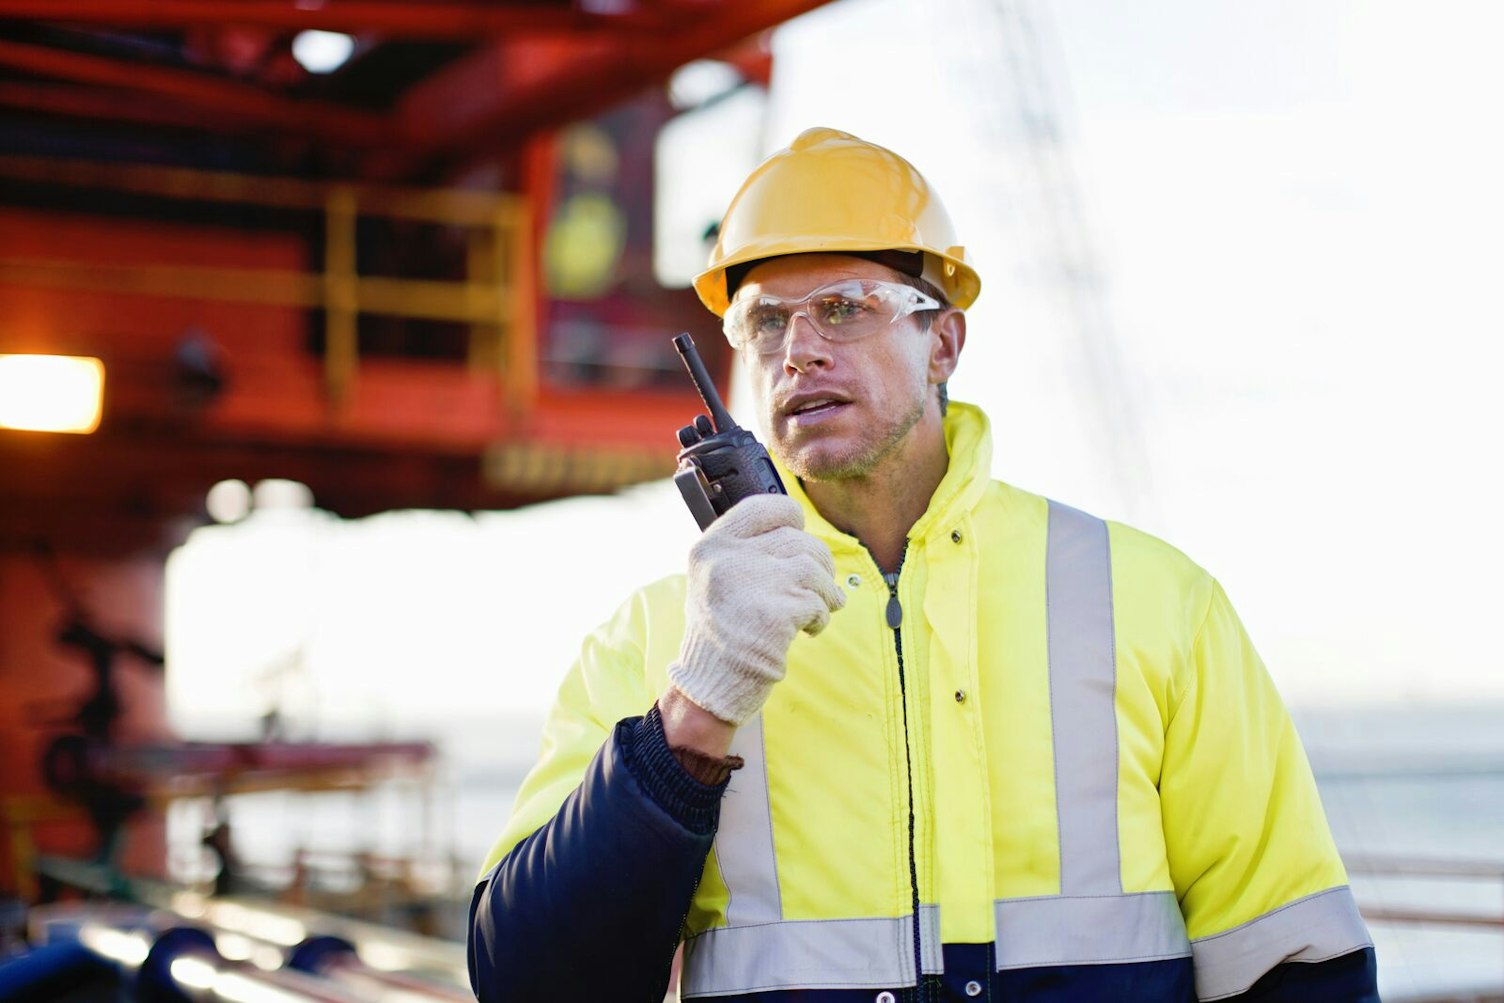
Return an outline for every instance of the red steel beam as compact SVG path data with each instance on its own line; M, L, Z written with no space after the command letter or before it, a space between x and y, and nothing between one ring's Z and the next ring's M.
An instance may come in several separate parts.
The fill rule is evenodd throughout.
M89 22L120 27L145 28L176 28L191 25L247 25L292 31L312 29L358 33L367 32L410 38L469 40L488 35L535 33L573 33L626 28L657 31L666 25L664 16L649 10L631 10L617 14L596 14L572 8L456 2L403 3L356 0L304 5L285 0L87 0L0 0L0 18L24 18L51 21Z
M0 81L0 106L52 116L87 119L106 122L197 130L223 129L226 123L222 117L203 110L186 109L175 103L143 94L124 94L117 90L63 84L14 81Z
M414 168L413 157L446 160L474 151L477 136L485 136L493 148L512 145L536 129L589 117L615 105L641 87L666 78L676 67L731 47L756 34L824 4L826 0L705 0L694 8L680 7L671 31L615 44L600 36L577 39L557 39L551 52L541 53L533 46L514 46L500 39L416 86L400 104L397 112L413 142L412 150L382 164L382 172L406 173Z
M359 147L373 147L400 141L400 124L380 115L324 103L291 99L250 86L190 71L120 61L104 57L0 40L0 66L42 76L164 96L188 105L209 109L218 117L227 116Z

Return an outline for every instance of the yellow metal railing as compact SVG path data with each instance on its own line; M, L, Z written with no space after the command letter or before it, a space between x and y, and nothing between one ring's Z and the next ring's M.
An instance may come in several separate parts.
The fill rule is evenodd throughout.
M29 902L37 901L39 894L36 864L39 856L33 831L39 826L61 822L81 824L89 819L83 806L68 803L47 794L35 795L10 795L0 798L0 857L6 858L10 865L10 874L0 882L0 887L8 884L18 896Z
M466 190L334 183L143 165L121 165L55 158L0 156L0 179L108 191L190 202L240 204L324 214L325 254L321 272L151 264L102 264L8 256L0 257L0 282L134 295L252 303L325 311L324 383L331 401L346 398L358 369L357 320L362 313L470 324L470 364L495 368L509 409L516 415L530 410L537 397L535 278L529 206L522 196ZM359 275L355 231L360 218L371 216L428 222L467 229L466 278L454 281Z

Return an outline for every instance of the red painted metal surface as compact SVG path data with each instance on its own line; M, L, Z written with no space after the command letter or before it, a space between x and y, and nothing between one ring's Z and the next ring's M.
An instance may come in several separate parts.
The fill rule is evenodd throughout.
M596 36L551 39L528 45L507 38L494 41L413 88L398 105L398 114L418 151L432 158L455 159L482 136L494 147L513 143L548 124L585 118L623 101L648 83L666 78L678 65L737 46L758 33L823 4L826 0L763 0L759 2L699 4L697 16L685 16L669 30L647 39L615 39ZM386 167L400 176L412 163L400 159Z
M197 72L126 61L48 47L0 40L0 67L40 76L165 97L190 107L212 109L214 115L357 146L373 146L400 141L400 125L382 116L358 109L283 96L273 91Z
M96 123L156 127L178 130L202 130L210 126L230 132L238 131L227 119L215 115L211 109L189 107L171 102L146 92L130 92L57 82L0 81L0 108L7 108L53 119L86 119ZM244 129L257 128L254 123L245 123Z
M557 370L600 368L600 357L550 359L549 321L590 322L629 341L676 333L690 293L653 287L640 228L621 266L638 269L597 301L534 306L546 335L531 345L501 344L502 359L540 358L524 408L499 388L507 369L495 360L362 356L348 394L331 405L316 337L324 322L317 305L232 302L26 280L15 267L0 282L0 350L98 355L106 361L105 422L97 434L68 438L0 429L0 679L0 795L9 805L46 799L37 764L65 724L37 719L25 707L87 700L88 667L55 647L61 607L36 580L29 548L41 539L62 555L90 608L130 636L160 637L162 558L203 515L204 491L218 479L287 477L310 484L318 504L350 517L402 507L502 508L585 490L604 490L671 470L675 429L699 408L688 382L666 381L651 362L631 372L549 382ZM556 205L572 193L556 157L561 129L633 100L693 58L726 57L750 80L767 81L770 59L765 31L823 0L641 0L601 14L569 2L343 0L308 5L282 0L0 0L0 134L16 153L286 175L316 182L389 180L424 186L465 183L518 195L532 208L526 236L506 248L520 289L545 289L538 257ZM202 270L258 267L317 270L329 233L318 224L291 232L220 204L163 209L161 193L46 189L45 178L0 179L0 258L61 262L78 272L144 264ZM166 732L161 674L135 665L118 672L121 751L92 751L141 776L277 778L342 767L339 753L287 747L176 746ZM336 74L316 78L291 62L291 37L306 28L350 31L360 38L357 58ZM131 821L125 863L161 861L162 820L139 815ZM221 355L222 382L184 381L183 349L200 335ZM38 838L43 851L93 853L85 827L63 819ZM635 184L610 193L641 217L652 172L639 147L628 167ZM421 247L462 262L475 248L432 223ZM413 239L416 229L359 243L362 256ZM451 262L418 277L451 280L470 266Z
M589 12L567 3L548 5L439 2L411 4L349 0L328 4L296 4L283 0L238 0L230 5L217 0L72 0L0 0L0 17L39 18L51 21L91 22L138 28L171 28L192 25L247 25L296 31L310 29L356 33L371 32L407 38L473 40L479 36L663 29L675 14L647 7L612 13ZM697 4L683 9L686 15L705 5Z

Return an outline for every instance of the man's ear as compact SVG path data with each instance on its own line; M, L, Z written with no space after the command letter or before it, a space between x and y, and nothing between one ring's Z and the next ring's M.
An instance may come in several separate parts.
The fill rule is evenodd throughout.
M933 321L930 329L931 343L928 376L929 383L936 384L949 380L957 367L959 356L964 345L966 334L966 317L964 311L956 308L949 308L940 312Z

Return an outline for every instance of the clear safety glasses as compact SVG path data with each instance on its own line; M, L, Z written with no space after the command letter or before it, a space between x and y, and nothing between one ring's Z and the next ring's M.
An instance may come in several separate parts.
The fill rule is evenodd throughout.
M723 316L723 330L730 343L737 349L749 349L761 355L771 355L782 351L794 319L802 314L825 339L835 342L854 341L871 336L915 312L942 309L937 300L909 286L894 282L866 279L845 279L822 286L800 299L787 299L765 294L736 299Z

